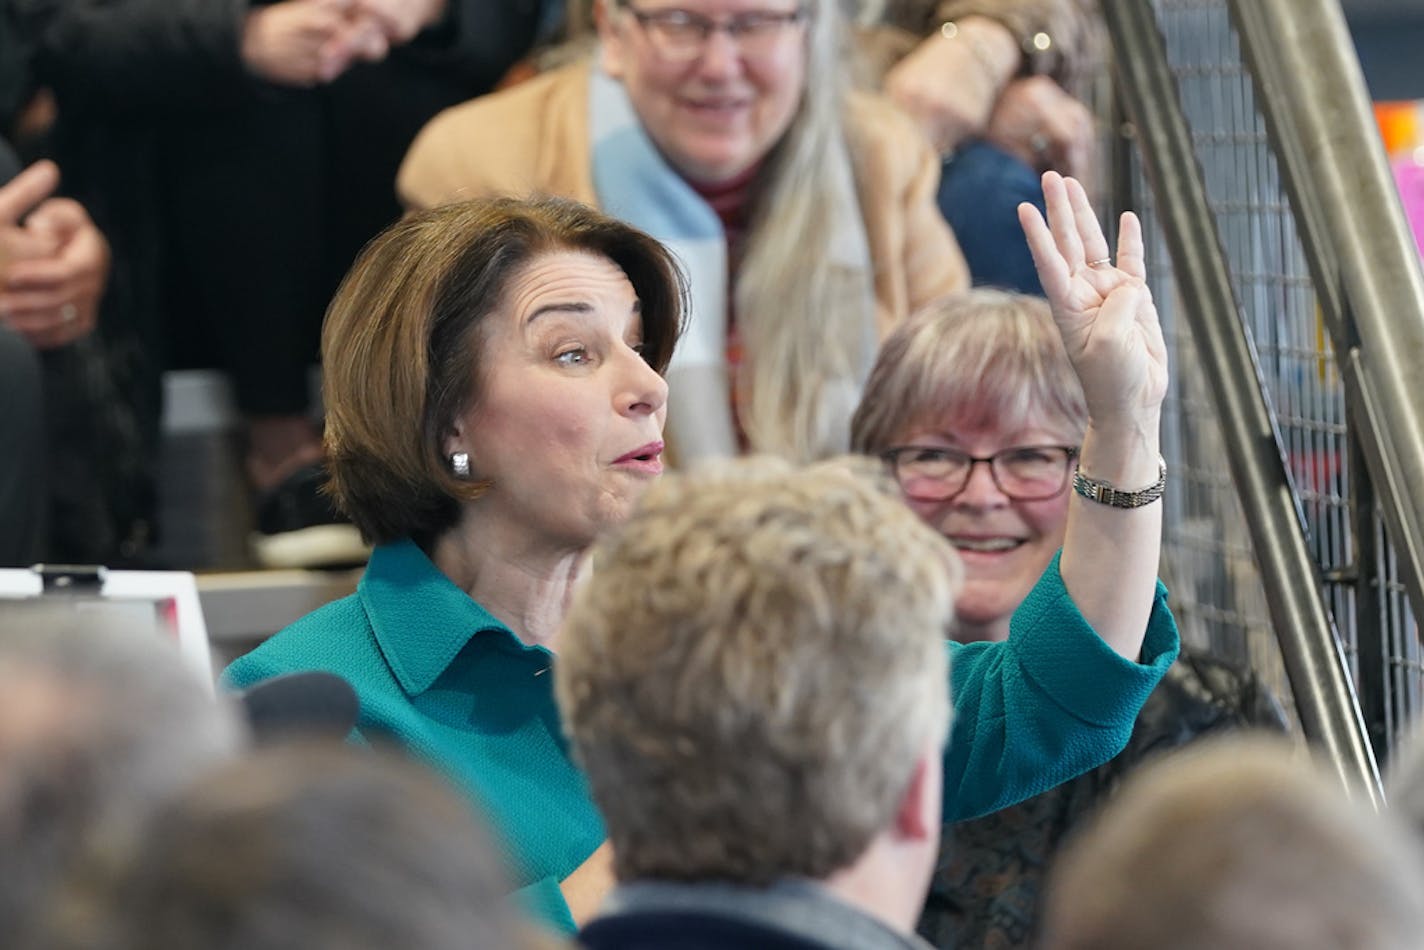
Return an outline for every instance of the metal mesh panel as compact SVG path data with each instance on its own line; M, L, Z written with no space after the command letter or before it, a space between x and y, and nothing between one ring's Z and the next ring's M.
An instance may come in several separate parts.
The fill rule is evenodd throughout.
M1316 302L1305 258L1224 2L1208 0L1158 0L1154 3L1239 301L1278 428L1313 552L1325 578L1327 599L1358 681L1358 637L1384 637L1390 739L1418 707L1423 668L1413 621L1387 545L1378 554L1384 576L1357 581L1346 417L1342 388ZM1132 162L1132 192L1148 233L1151 284L1162 314L1175 376L1164 416L1164 450L1174 474L1167 501L1163 567L1186 640L1250 664L1287 701L1291 693L1268 617L1250 541L1226 465L1208 390L1195 358L1183 308L1191 305L1176 294L1166 249L1140 162ZM1376 598L1383 629L1358 631L1356 596L1359 589Z

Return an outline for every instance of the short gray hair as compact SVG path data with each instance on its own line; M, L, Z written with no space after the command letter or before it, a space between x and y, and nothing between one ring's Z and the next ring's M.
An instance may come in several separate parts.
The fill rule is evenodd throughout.
M927 741L943 741L948 725L946 635L960 566L949 545L905 507L877 464L845 458L801 469L763 457L708 466L688 475L668 476L650 491L630 521L595 548L591 577L578 589L565 623L557 668L559 701L569 735L608 824L619 879L716 879L755 885L788 875L822 878L854 861L890 821Z
M1284 740L1260 737L1208 741L1182 751L1130 777L1120 796L1063 855L1050 880L1044 925L1046 950L1125 950L1148 947L1170 950L1209 947L1225 950L1288 950L1346 947L1356 950L1401 950L1418 947L1424 928L1424 868L1414 842L1394 828L1389 816L1375 813L1365 800L1347 798L1336 779L1312 767Z
M975 289L941 299L915 313L884 341L851 424L851 443L854 451L871 454L884 451L909 428L949 417L969 426L992 423L1013 428L1036 423L1061 427L1077 441L1087 426L1087 408L1083 393L1046 302L1040 298L998 290Z

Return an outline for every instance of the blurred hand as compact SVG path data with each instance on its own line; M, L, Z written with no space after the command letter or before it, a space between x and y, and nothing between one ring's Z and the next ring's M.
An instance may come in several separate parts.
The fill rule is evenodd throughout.
M356 61L374 61L384 58L389 47L380 23L356 9L353 0L284 0L278 3L255 8L246 15L241 42L241 57L250 72L274 84L301 87L308 87L332 81Z
M0 189L0 244L9 256L0 273L0 322L27 338L39 350L68 344L93 330L109 270L110 257L107 243L82 206L70 199L47 197L58 185L58 170L51 162L40 162Z
M1013 80L1004 89L988 120L985 138L1020 158L1038 171L1054 170L1068 176L1082 179L1091 172L1095 143L1094 117L1087 107L1062 89L1054 80L1043 75Z
M357 10L378 25L390 46L398 46L408 42L423 30L437 22L445 13L448 0L353 0Z
M0 187L0 284L10 262L51 256L59 249L55 240L51 235L28 231L21 226L24 216L52 194L59 185L59 171L52 161L39 161Z
M1149 431L1155 435L1168 380L1167 357L1157 311L1146 284L1141 227L1136 216L1127 211L1121 217L1116 263L1112 263L1107 242L1080 182L1048 171L1043 177L1047 224L1032 205L1020 204L1019 216L1068 355L1083 386L1092 427L1100 430Z
M980 134L986 127L1000 93L1001 84L1017 70L1021 55L1012 36L1001 24L983 17L970 17L958 23L959 34L949 39L936 32L890 69L884 80L884 92L919 123L934 147L945 155L964 140Z

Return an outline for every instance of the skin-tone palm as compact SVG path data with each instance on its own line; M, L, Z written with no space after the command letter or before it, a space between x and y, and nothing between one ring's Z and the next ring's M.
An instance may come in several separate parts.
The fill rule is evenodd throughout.
M1121 218L1115 266L1104 236L1081 184L1050 171L1042 177L1049 224L1028 204L1020 206L1020 219L1071 361L1083 384L1092 423L1155 422L1168 387L1166 348L1154 304L1146 284L1141 227L1135 215L1127 211Z
M1157 480L1160 412L1168 381L1166 354L1156 310L1146 286L1140 224L1130 212L1122 217L1116 263L1111 263L1108 244L1078 182L1048 171L1043 177L1048 223L1030 205L1019 206L1020 219L1068 355L1082 384L1090 418L1078 458L1083 473L1125 490L1143 489ZM1059 567L1064 586L1086 620L1108 645L1125 658L1138 660L1154 598L1161 537L1162 503L1127 509L1097 503L1074 494L1070 497L1067 528Z

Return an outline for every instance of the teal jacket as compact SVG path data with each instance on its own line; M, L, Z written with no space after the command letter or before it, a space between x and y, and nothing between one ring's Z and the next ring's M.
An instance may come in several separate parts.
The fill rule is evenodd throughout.
M553 654L541 647L528 646L442 574L415 544L407 541L376 547L356 592L302 618L229 666L224 679L237 689L283 673L322 669L346 678L361 698L357 737L365 741L393 740L442 770L470 795L500 837L509 867L530 913L569 933L575 928L558 886L605 840L605 830L582 775L570 759L554 700ZM1139 664L1123 660L1094 633L1066 594L1055 559L1012 620L1007 643L949 644L954 721L945 759L945 816L950 820L979 816L1036 794L1111 759L1126 744L1139 708L1177 655L1178 637L1160 582Z

